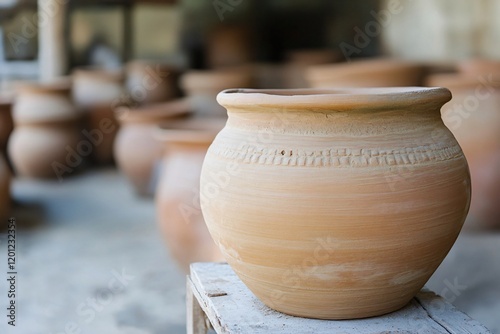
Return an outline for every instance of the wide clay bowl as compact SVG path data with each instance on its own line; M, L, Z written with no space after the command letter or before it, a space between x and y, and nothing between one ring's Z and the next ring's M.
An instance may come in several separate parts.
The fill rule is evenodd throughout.
M440 117L440 107L452 97L446 88L409 87L324 90L225 90L218 95L218 102L228 110L228 121L207 152L201 174L200 198L202 211L211 235L232 268L253 293L269 307L291 315L327 319L349 319L376 316L397 310L409 302L435 271L454 243L462 227L470 202L470 180L467 162L459 145Z

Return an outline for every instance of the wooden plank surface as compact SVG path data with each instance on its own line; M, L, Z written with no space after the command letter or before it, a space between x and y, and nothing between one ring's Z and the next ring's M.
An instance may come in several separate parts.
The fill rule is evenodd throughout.
M259 301L238 278L227 263L196 263L191 265L191 274L188 278L188 285L217 333L293 333L316 334L321 333L364 334L413 333L426 334L430 333L445 334L479 333L484 334L490 333L484 326L456 309L442 298L429 291L423 291L405 307L398 311L383 316L365 319L354 320L334 321L301 318L291 316L272 310Z

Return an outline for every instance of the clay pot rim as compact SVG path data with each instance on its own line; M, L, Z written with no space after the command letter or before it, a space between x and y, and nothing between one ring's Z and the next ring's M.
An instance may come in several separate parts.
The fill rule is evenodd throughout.
M457 73L441 73L427 76L425 80L426 85L433 87L437 86L444 87L451 89L473 89L487 83L487 87L488 86L496 88L500 87L500 73L494 74L493 73L487 74L458 73Z
M325 64L312 65L307 68L307 75L311 80L318 81L323 81L325 76L329 76L334 77L338 76L355 75L357 74L362 75L384 72L401 71L423 71L424 65L420 63L398 59L384 58L374 58L370 59L366 59L354 60L350 62L345 62Z
M447 88L439 87L369 87L371 88L311 89L241 89L237 88L224 90L217 95L217 102L227 108L230 113L235 111L242 112L263 108L271 108L283 110L301 110L308 109L313 112L317 110L332 112L366 109L372 110L377 109L383 110L412 107L414 109L428 108L430 103L439 108L451 99L451 93Z
M191 107L186 98L166 102L147 105L136 108L129 108L124 106L115 108L114 111L115 117L121 124L140 123L148 124L161 122L161 121L185 116L191 113Z
M134 60L128 61L125 65L125 70L128 71L139 70L143 70L146 66L157 67L164 70L168 70L176 73L181 71L178 66L172 65L174 64L164 63L160 61L136 59Z
M79 77L99 79L104 81L115 82L120 82L124 81L124 75L123 71L119 69L117 70L106 69L95 67L80 67L76 68L72 71L72 75L74 78Z
M68 80L60 80L62 81L48 82L49 83L42 82L38 82L30 81L20 82L16 85L15 89L17 93L48 94L70 94L72 87L72 83Z
M226 118L192 118L184 120L173 121L161 124L155 129L154 135L157 140L169 144L185 144L210 145L213 141L218 133L222 130L226 123Z

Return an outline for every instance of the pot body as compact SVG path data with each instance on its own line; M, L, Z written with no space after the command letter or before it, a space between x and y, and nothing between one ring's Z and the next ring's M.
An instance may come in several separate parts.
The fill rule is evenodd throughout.
M173 67L159 64L136 61L127 64L127 71L126 88L136 103L142 105L171 100L179 95L179 89L177 85L178 73Z
M78 126L73 123L64 123L60 124L49 124L17 125L12 134L8 144L8 152L17 174L27 177L38 178L53 178L64 175L63 170L59 169L55 164L59 163L65 166L68 173L71 173L75 168L79 167L85 155L78 154L78 145L80 140L80 136L78 130Z
M28 84L20 87L13 109L13 118L15 126L8 143L8 153L15 171L22 176L38 178L49 178L58 176L57 169L54 168L54 163L59 163L66 166L68 172L79 166L86 156L77 153L80 136L79 130L81 115L71 101L69 85L35 84ZM67 158L71 151L76 152L68 166Z
M440 100L431 107L428 102L418 104L418 94L410 98L402 94L396 107L390 98L372 103L365 95L361 103L356 91L336 92L341 98L319 104L318 99L329 99L328 92L300 91L273 95L271 99L265 94L238 94L229 101L224 92L219 95L219 101L228 108L229 120L208 151L201 174L201 206L209 231L230 265L253 293L267 305L279 311L296 316L330 319L360 318L380 315L402 308L420 290L447 254L460 232L470 202L470 182L467 163L458 144L440 118L439 108L450 97L437 88Z
M191 262L223 261L223 257L209 234L202 215L199 202L199 186L201 166L210 142L186 144L173 143L167 144L161 172L160 182L156 194L156 203L159 225L163 236L173 257L185 272L189 272L189 266Z

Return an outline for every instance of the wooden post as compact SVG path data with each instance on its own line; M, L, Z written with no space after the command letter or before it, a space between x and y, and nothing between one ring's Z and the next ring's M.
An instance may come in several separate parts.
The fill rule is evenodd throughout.
M39 76L41 81L49 81L57 77L64 75L67 68L67 56L64 37L65 8L68 0L38 0L38 14L39 20L38 24L39 56Z
M193 289L191 281L188 276L186 287L186 296L187 318L187 334L207 334L208 330L205 312L203 310L199 304L198 300L194 297L192 289Z

